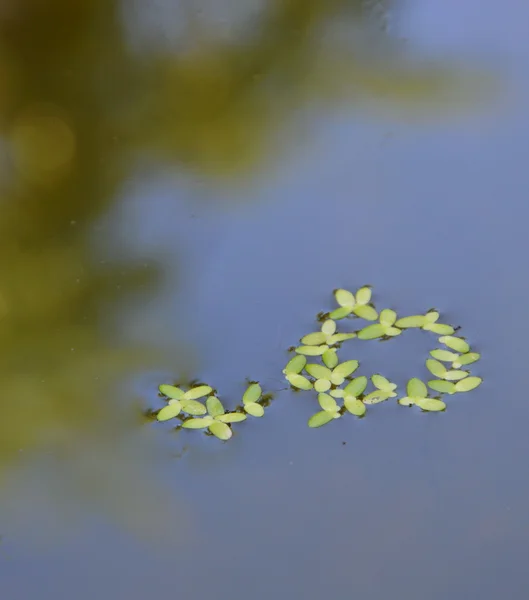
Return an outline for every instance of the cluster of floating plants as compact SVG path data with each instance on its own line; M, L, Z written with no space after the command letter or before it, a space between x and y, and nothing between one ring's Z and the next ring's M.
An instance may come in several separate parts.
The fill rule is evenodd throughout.
M432 309L421 315L399 317L395 311L387 308L378 312L372 301L371 286L365 286L353 293L344 289L334 290L334 297L338 305L334 310L318 314L319 330L301 337L299 345L290 349L293 355L282 371L292 389L316 392L320 410L311 416L308 422L309 427L319 427L349 413L357 417L364 417L368 406L396 398L400 406L416 406L426 412L438 412L447 409L442 396L471 391L481 384L482 378L470 374L466 367L478 361L481 355L473 351L466 340L456 334L457 328L439 322L440 313ZM397 385L378 373L368 376L356 374L360 364L356 359L340 362L338 351L344 343L355 338L361 340L390 340L413 328L434 333L442 347L431 350L425 365L433 377L425 382L415 377L408 380L405 393L399 393ZM222 440L228 440L232 435L231 424L246 420L248 416L262 417L271 395L263 396L260 384L251 381L242 398L242 403L231 412L226 411L213 388L205 384L198 384L185 391L179 386L164 384L158 388L168 403L157 414L157 420L162 421L176 418L181 421L179 428L204 430ZM351 332L338 332L338 322L350 319L367 321L366 326Z

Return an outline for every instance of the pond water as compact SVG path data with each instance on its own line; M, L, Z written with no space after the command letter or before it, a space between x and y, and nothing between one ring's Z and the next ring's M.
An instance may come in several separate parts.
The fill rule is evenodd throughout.
M391 35L417 60L453 65L471 80L483 72L493 91L456 98L435 89L372 88L372 70L384 65L384 48L368 22L351 15L360 50L382 57L374 67L369 59L351 71L361 91L334 102L331 80L311 81L308 67L294 51L304 44L303 17L280 25L293 35L264 38L264 55L282 66L256 100L242 83L219 90L219 67L210 57L180 70L175 90L165 63L180 51L168 22L183 19L179 3L163 3L149 17L138 2L79 4L79 10L51 1L49 15L37 2L1 6L3 146L1 212L0 586L6 600L183 598L527 599L529 546L526 345L529 332L529 7L523 2L407 2L388 10ZM390 402L373 407L362 421L350 416L315 431L306 426L317 405L311 395L284 390L282 371L288 347L315 328L315 315L332 307L332 289L372 284L378 308L388 306L406 315L437 307L484 356L472 369L485 379L472 393L447 399L448 410L438 415L402 408ZM162 406L156 385L184 376L214 383L228 405L236 406L248 377L277 395L264 417L237 426L238 433L228 444L195 432L173 432L171 424L150 423L141 411ZM427 376L423 363L433 339L413 331L388 343L350 343L343 355L360 359L365 373L380 371L401 385L411 376ZM222 35L235 35L226 24L231 17L240 29L238 6L227 6ZM313 19L328 17L317 1L305 4ZM339 78L347 77L330 54L323 73L335 70ZM58 42L44 28L76 32ZM294 90L292 69L308 70ZM226 97L235 98L236 110L221 112ZM112 23L126 32L119 48ZM377 72L388 81L401 67ZM262 78L268 64L258 55Z

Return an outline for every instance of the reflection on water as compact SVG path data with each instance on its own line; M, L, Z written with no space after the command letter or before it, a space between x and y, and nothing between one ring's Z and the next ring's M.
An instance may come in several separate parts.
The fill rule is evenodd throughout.
M2 360L0 364L0 480L5 498L27 497L39 471L41 488L53 489L52 503L89 503L124 519L130 524L152 523L148 516L156 514L162 523L168 501L148 472L151 438L137 432L136 406L120 402L124 377L162 363L160 349L172 344L171 367L178 358L177 340L161 340L159 349L121 342L116 320L142 289L155 293L161 271L134 260L115 267L95 254L93 225L109 211L127 177L132 175L138 159L146 156L206 175L241 175L246 167L262 164L288 117L303 101L314 98L329 100L363 90L385 98L425 96L440 89L438 75L402 65L386 68L382 28L367 3L323 0L269 0L243 16L231 6L229 13L237 27L222 29L191 1L164 11L163 27L169 30L168 44L150 43L159 36L144 36L154 27L147 4L96 0L16 0L0 4L0 339ZM14 483L34 460L25 485ZM351 27L344 37L344 18Z

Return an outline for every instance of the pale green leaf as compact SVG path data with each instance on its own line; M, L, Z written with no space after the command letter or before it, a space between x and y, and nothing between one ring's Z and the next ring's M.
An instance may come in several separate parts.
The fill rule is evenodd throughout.
M209 396L206 401L207 412L213 417L224 414L225 410L221 402L217 397L213 396Z
M364 397L363 402L369 405L376 404L387 400L391 397L397 396L394 392L379 390L377 390L370 393Z
M329 349L327 345L322 345L320 346L300 346L295 348L295 352L302 355L309 356L317 356L322 355L325 351Z
M167 384L163 384L159 386L159 391L164 395L169 398L177 400L181 399L184 394L183 390L175 386Z
M298 388L298 389L309 390L313 388L313 385L311 381L305 377L299 374L286 374L286 378L292 386Z
M337 303L342 307L353 307L355 304L355 298L352 292L344 289L337 289L334 293L335 298Z
M450 351L441 349L437 349L430 351L430 355L435 359L439 361L452 362L458 359L459 355Z
M307 361L306 357L302 355L296 355L289 361L283 370L283 374L297 374L301 372L305 366Z
M455 388L457 392L467 392L472 390L478 387L482 382L482 378L478 377L471 376L459 381L455 384Z
M417 398L422 398L426 397L428 393L426 385L418 378L413 378L408 381L406 389L408 397Z
M185 421L182 425L183 428L190 429L200 429L209 427L214 421L213 417L209 416L201 418L192 418Z
M358 338L364 340L368 340L377 338L381 337L385 335L385 330L384 326L379 323L375 323L377 324L370 325L364 328L358 332Z
M339 364L333 369L332 374L339 375L343 377L347 377L357 370L359 366L359 362L356 360L349 360Z
M326 379L330 380L331 376L331 370L324 366L319 364L310 363L305 366L305 370L308 374L317 379Z
M217 416L215 420L225 423L232 423L241 422L247 419L246 415L242 413L232 412L234 413L229 413Z
M344 390L342 389L333 389L328 392L332 397L342 399L340 398L344 398L345 394Z
M378 314L376 310L372 307L368 305L356 305L353 309L353 313L357 316L365 320L374 321L378 319Z
M335 334L331 336L330 336L326 339L326 343L329 345L333 345L356 337L356 333L342 333L338 334Z
M318 392L327 392L331 387L331 382L327 379L319 379L315 381L314 385L314 389Z
M393 310L389 309L383 309L380 314L380 319L379 319L381 324L389 327L393 326L396 321L397 317L397 313Z
M311 416L308 422L309 427L316 428L324 425L328 423L334 419L334 413L326 411L321 411Z
M243 403L256 402L261 397L262 393L261 386L257 383L251 383L248 387L244 393L242 399Z
M363 416L367 412L364 403L360 400L353 396L346 396L344 399L344 405L347 410L352 414L359 417Z
M322 325L321 328L321 332L325 334L326 335L332 335L336 332L337 326L335 321L331 319L327 319Z
M244 408L245 412L254 417L262 417L264 414L264 409L262 405L258 403L248 403L246 404L245 404L243 408Z
M401 334L402 332L403 331L396 327L389 327L385 326L385 335L388 336L393 337Z
M450 335L454 333L455 329L451 325L434 323L423 326L423 330L430 331L436 334L443 335Z
M337 412L340 408L333 397L325 393L318 393L318 401L321 408L326 411L333 412Z
M437 399L431 398L422 398L416 400L416 405L420 407L422 410L432 412L444 411L446 408L446 404L442 401Z
M380 390L391 392L396 389L397 385L391 382L383 376L379 374L374 374L371 378L372 383Z
M410 397L404 397L398 400L398 404L399 404L403 406L409 406L407 407L414 405L416 401L416 398Z
M193 400L183 399L179 402L181 403L182 411L188 414L193 415L204 415L207 411L206 406L200 402Z
M432 390L443 393L454 394L456 391L455 384L449 381L438 379L428 381L428 385Z
M434 323L439 319L440 315L438 311L432 310L427 313L426 312L425 318L426 322L430 324Z
M202 385L189 389L182 397L182 399L187 400L197 400L197 399L208 395L212 392L212 388L207 385Z
M425 315L415 315L411 316L405 317L398 319L395 323L396 327L407 329L405 328L419 328L423 326L427 321Z
M366 376L360 376L355 378L344 388L344 392L346 396L348 395L356 397L363 393L367 386L368 380Z
M470 348L469 344L461 338L453 336L443 336L439 338L440 342L444 344L448 347L461 353L465 353L469 352Z
M468 372L463 370L448 370L443 377L443 379L450 381L458 381L463 379L468 376Z
M226 423L215 421L209 427L209 431L219 439L225 441L232 437L232 431L230 427Z
M426 359L426 365L427 369L435 376L439 378L443 378L447 370L445 366L440 362L434 359Z
M176 417L181 411L181 406L180 402L176 400L172 400L169 404L162 408L157 414L157 421L166 421Z
M452 366L454 368L459 368L459 367L471 364L479 360L481 356L479 353L473 352L468 352L454 359Z
M356 292L356 303L362 305L366 305L370 302L372 295L372 291L369 286L365 286L361 288Z
M337 365L339 361L336 350L334 349L329 349L322 355L322 359L324 363L328 368L332 369Z
M320 331L321 332L316 332L308 334L301 338L301 343L308 346L318 346L326 342L328 336L324 333Z
M333 373L332 372L331 378L330 380L333 385L338 386L342 385L345 380L345 377L339 374Z
M332 319L336 320L340 320L346 317L352 313L353 306L345 306L345 307L341 307L336 309L329 313L329 317Z

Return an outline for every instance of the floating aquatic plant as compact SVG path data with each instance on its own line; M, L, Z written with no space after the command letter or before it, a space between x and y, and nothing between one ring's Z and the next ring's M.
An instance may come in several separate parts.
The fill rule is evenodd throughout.
M463 368L478 362L482 355L472 350L466 339L455 335L456 328L451 325L439 323L440 313L432 309L422 315L415 315L398 318L395 311L387 308L378 312L372 303L372 291L370 286L363 286L354 293L342 288L335 290L334 295L338 307L328 313L320 313L321 329L301 337L299 346L290 348L294 353L282 371L287 382L296 390L316 392L320 410L311 416L308 422L310 428L320 427L348 413L361 418L366 414L366 406L383 402L398 396L397 385L378 373L369 377L362 375L352 378L360 366L357 360L340 361L338 353L342 344L356 338L360 340L390 339L399 335L408 329L417 329L439 335L438 341L445 347L432 349L424 364L434 378L424 382L415 376L408 380L406 391L397 401L400 406L416 406L425 412L443 412L447 405L440 397L445 394L451 396L476 389L483 380ZM263 417L268 402L259 383L250 381L243 395L241 405L231 412L227 412L212 387L206 384L197 384L186 390L177 385L161 384L158 389L168 403L156 413L158 421L167 421L176 418L182 422L180 428L205 430L223 441L232 437L231 425L246 420L248 416ZM374 322L356 332L338 333L336 320L355 317ZM375 389L365 393L370 380ZM336 400L343 400L342 408ZM428 389L437 394L431 396Z

